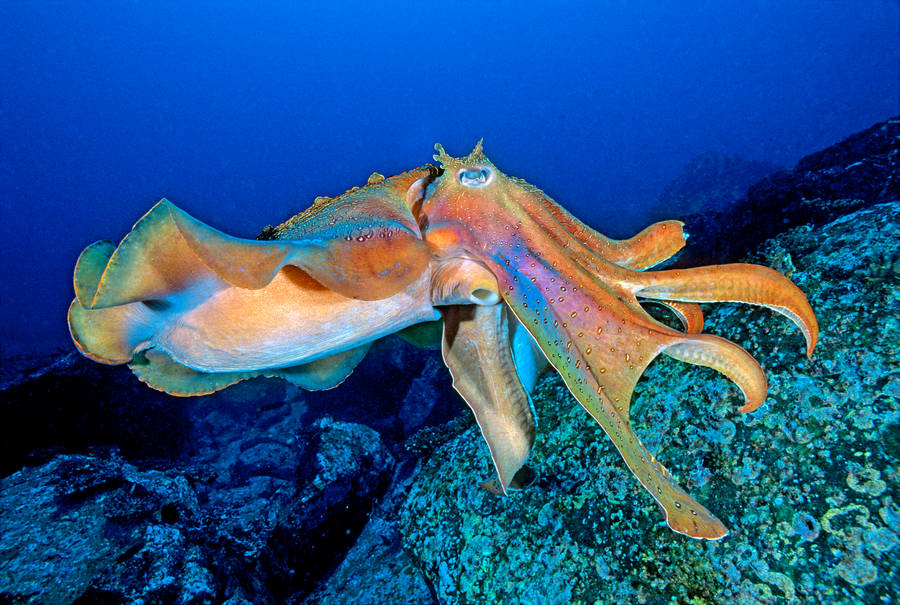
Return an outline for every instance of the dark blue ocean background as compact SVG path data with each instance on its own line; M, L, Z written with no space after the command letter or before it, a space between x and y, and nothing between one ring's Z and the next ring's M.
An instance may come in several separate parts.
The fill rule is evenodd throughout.
M362 183L373 170L389 175L431 161L432 144L439 141L454 155L465 154L483 136L487 153L502 170L537 184L582 219L610 235L623 236L644 226L643 211L690 158L708 151L789 166L802 156L898 112L898 3L880 0L714 2L690 0L681 2L453 2L336 3L6 2L0 4L0 236L3 242L0 306L3 355L69 346L64 313L72 296L71 271L81 248L98 239L118 241L153 203L165 195L195 216L234 235L248 237L306 207L316 195L335 194Z

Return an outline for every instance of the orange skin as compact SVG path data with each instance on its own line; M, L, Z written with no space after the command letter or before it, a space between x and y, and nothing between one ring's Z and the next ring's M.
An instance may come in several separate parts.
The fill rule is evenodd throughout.
M75 266L75 293L68 317L72 339L83 354L105 364L127 363L147 385L182 397L208 393L254 376L279 376L305 389L334 388L352 372L373 340L395 332L415 340L406 328L442 318L441 350L456 387L475 414L498 474L487 486L500 494L521 485L520 475L534 440L535 424L527 394L549 361L578 401L603 428L639 481L662 506L671 529L695 538L719 539L728 531L715 516L689 496L635 436L628 421L633 385L659 353L721 371L740 387L746 400L740 412L756 410L766 398L767 382L761 367L744 349L720 337L704 334L700 302L736 301L765 306L791 319L803 331L809 356L819 335L816 319L803 293L789 279L764 266L737 264L662 271L643 271L674 255L686 243L680 221L655 223L628 240L614 241L584 225L537 188L501 172L483 155L480 143L468 157L451 158L437 145L443 173L428 165L387 179L374 174L366 185L334 198L318 198L311 208L268 232L274 240L244 240L225 235L163 199L144 215L118 246L102 240L87 247ZM685 332L665 326L646 313L638 299L666 305L681 319Z
M671 529L697 538L718 539L728 533L723 524L682 490L632 433L628 417L632 390L642 372L657 354L664 352L683 361L708 366L726 374L741 388L747 401L740 411L751 412L765 400L768 385L760 365L743 349L717 336L693 334L703 326L697 302L740 301L769 307L791 318L803 330L810 355L817 339L817 321L802 292L789 280L769 267L739 264L645 273L634 271L663 260L684 245L679 222L660 223L639 235L626 247L590 230L529 184L502 174L483 154L479 145L471 155L456 160L437 147L444 172L424 202L419 220L426 242L442 254L469 257L482 262L495 276L504 301L535 340L576 398L608 434L639 481L663 507ZM665 301L679 312L689 335L670 328L653 319L638 303L637 296Z

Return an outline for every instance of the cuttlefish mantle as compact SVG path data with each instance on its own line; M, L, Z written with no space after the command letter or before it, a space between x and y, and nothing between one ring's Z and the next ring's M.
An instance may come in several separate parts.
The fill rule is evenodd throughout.
M757 409L766 398L767 382L761 367L744 349L722 338L703 334L702 302L735 301L764 306L790 319L803 333L810 356L818 336L817 320L803 293L788 278L765 266L735 264L662 271L647 271L686 245L680 221L657 222L629 240L612 240L580 222L536 187L501 172L484 154L480 142L469 156L454 159L436 145L439 168L427 166L388 178L375 174L366 185L334 198L319 197L308 210L267 231L265 241L230 237L164 200L155 205L117 246L104 240L86 247L75 267L75 294L68 317L71 336L81 353L101 363L126 364L149 386L180 396L209 393L254 376L278 376L307 389L334 388L350 374L376 339L395 333L420 346L440 348L455 387L472 410L490 452L496 475L486 486L500 493L520 486L537 427L530 394L541 374L550 367L558 372L575 398L602 427L638 480L663 509L670 528L694 538L717 539L728 534L724 524L683 490L633 433L628 415L634 385L649 363L659 354L718 370L737 384L744 395L743 413ZM642 308L647 301L665 305L681 320L683 332L659 323Z

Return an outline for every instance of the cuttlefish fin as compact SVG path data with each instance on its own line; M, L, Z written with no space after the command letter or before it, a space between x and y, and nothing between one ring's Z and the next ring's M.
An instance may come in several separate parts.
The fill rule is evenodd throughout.
M74 275L76 298L69 307L67 319L72 340L81 353L98 362L111 364L127 363L131 358L135 347L151 336L155 323L154 316L158 315L160 306L166 305L154 298L147 304L129 304L90 310L85 306L95 299L100 280L115 249L111 242L99 241L87 247L78 258Z
M97 275L100 257L93 245L84 251L76 266L75 279L76 296L84 309L101 309L140 301L161 299L173 293L183 291L208 277L209 271L191 249L183 238L172 216L181 212L165 199L151 208L136 224L109 256L106 264ZM103 245L104 255L110 247Z
M347 297L368 300L383 299L397 293L421 275L428 261L427 248L412 217L396 216L399 211L387 212L379 203L385 200L369 195L355 201L355 205L335 204L336 200L328 200L328 207L308 216L307 224L299 225L291 234L297 239L261 241L240 239L225 234L180 211L171 211L182 236L196 255L215 273L230 284L244 288L260 288L269 283L276 272L286 264L296 265L326 287ZM404 201L402 209L409 214ZM361 210L367 211L364 216L358 215Z
M690 302L740 302L767 307L790 319L802 332L806 341L806 353L810 358L818 338L818 324L814 313L804 293L788 278L771 268L759 265L737 263L711 266L633 274L630 278L634 294L639 297L660 300Z
M153 388L175 396L194 396L210 394L244 380L259 377L280 377L306 390L325 390L336 387L349 376L368 351L369 343L356 348L311 362L286 368L232 372L206 372L195 370L177 362L164 352L153 348L141 351L129 362L129 367L141 381Z
M270 370L265 372L265 376L275 376L283 378L306 390L326 390L334 388L341 384L352 372L365 356L372 343L367 343L354 348L310 362L290 367Z
M142 382L153 388L175 396L191 396L206 395L225 388L240 381L256 377L260 373L255 371L211 373L198 371L176 362L167 353L154 349L146 349L136 354L128 366Z
M416 347L427 350L441 350L443 330L443 320L435 320L416 324L394 333L406 342Z
M527 395L519 381L511 354L505 304L489 305L451 305L442 309L444 320L443 358L453 377L453 385L472 410L490 451L499 482L500 489L504 494L526 461L534 441L535 425L532 409Z
M290 231L296 239L261 241L232 237L192 217L164 198L138 221L112 254L99 279L94 293L87 288L75 289L84 308L96 309L160 297L184 289L210 271L230 285L256 290L267 285L285 264L295 265L328 288L347 297L369 300L382 299L397 293L421 275L428 261L427 248L402 196L396 200L360 190L338 204L333 200L310 213Z

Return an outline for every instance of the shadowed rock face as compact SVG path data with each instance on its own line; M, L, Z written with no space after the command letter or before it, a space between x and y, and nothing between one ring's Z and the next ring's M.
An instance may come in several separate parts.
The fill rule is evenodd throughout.
M684 266L735 261L767 239L792 227L805 224L822 225L850 212L872 205L900 199L900 116L876 125L826 149L803 158L793 169L780 171L750 186L744 197L729 208L682 217L691 238L687 247L678 258L677 266Z
M721 155L713 152L707 152L693 158L685 165L680 174L666 185L655 206L645 219L651 221L675 218L679 219L707 212L718 212L727 210L734 204L745 197L749 187L777 171L782 167L763 161L745 160L736 156Z
M17 602L37 594L41 603L87 603L132 601L210 603L238 596L254 603L277 603L309 590L320 576L337 562L359 533L374 502L387 485L395 461L373 429L323 418L296 432L297 415L289 414L267 427L265 437L251 427L235 427L235 432L256 432L255 438L215 444L223 454L213 460L201 454L191 467L173 466L164 470L142 471L115 455L59 455L39 467L27 467L0 481L0 550L9 554L0 561L0 601Z
M76 355L64 355L9 377L0 390L0 428L4 449L5 478L0 481L0 550L13 554L0 561L0 602L15 602L33 593L46 603L113 602L139 598L164 602L220 602L231 597L255 603L273 603L300 598L337 564L354 541L393 476L397 459L422 454L398 446L397 442L432 422L460 413L463 405L452 395L446 371L433 372L437 352L421 352L398 340L376 347L362 368L362 377L380 383L378 388L325 391L309 402L307 394L280 380L252 380L203 398L175 398L148 389L122 368L97 365ZM387 439L367 425L378 427Z

